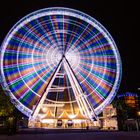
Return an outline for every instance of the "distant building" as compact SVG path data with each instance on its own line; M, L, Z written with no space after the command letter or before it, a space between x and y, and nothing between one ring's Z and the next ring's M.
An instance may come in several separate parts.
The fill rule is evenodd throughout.
M117 96L118 100L119 100L123 101L120 103L122 103L123 111L121 110L117 110L119 111L118 114L119 114L118 118L121 118L117 121L120 121L117 123L121 122L122 127L123 125L123 130L128 130L126 131L135 130L140 130L140 121L139 117L140 119L139 111L140 113L139 102L139 98L137 93L127 92L125 93L120 94Z
M118 130L117 114L116 107L115 109L111 103L110 105L106 106L102 114L102 117L100 117L101 125L102 129L109 129Z
M119 94L117 97L119 98L117 99L123 99L125 103L128 107L135 108L137 110L139 110L139 103L138 98L138 94L130 92L126 92L126 93Z

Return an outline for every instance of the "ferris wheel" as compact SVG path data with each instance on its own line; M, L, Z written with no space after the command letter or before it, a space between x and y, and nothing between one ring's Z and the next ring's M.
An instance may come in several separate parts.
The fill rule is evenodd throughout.
M84 110L80 110L88 113L92 111L97 115L112 101L115 96L119 86L121 77L121 60L115 42L107 30L96 20L90 16L82 12L68 8L56 7L39 10L27 15L14 25L7 35L1 46L0 66L1 68L1 84L7 94L18 109L23 113L29 117L38 111L38 106L44 102L44 100L49 104L78 104L79 108L84 108L81 106L87 106Z

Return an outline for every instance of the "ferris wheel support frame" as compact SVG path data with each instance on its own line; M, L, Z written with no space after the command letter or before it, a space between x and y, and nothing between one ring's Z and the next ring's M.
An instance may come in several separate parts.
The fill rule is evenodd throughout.
M63 58L60 61L50 81L47 87L45 92L43 94L35 108L34 111L29 119L30 120L38 119L38 117L37 117L42 106L44 101L45 101L46 97L48 93L51 88L49 87L51 87L58 72L63 62L65 70L67 74L71 84L75 97L76 100L79 108L82 115L88 119L91 119L89 120L93 121L95 117L96 120L98 120L98 118L96 114L95 113L94 109L90 104L88 100L84 94L82 89L79 84L71 68L69 63L65 57L63 54Z
M28 119L36 119L36 118L43 103L46 98L47 95L54 80L60 68L62 63L62 59L61 59L53 75L52 76L52 77L47 87L46 86L46 91L45 91L40 99L37 104L30 118Z
M87 119L94 120L94 117L97 121L98 120L98 116L95 113L94 109L90 104L88 100L84 94L82 89L74 74L70 65L66 58L64 58L63 63L64 61L64 66L69 78L70 82L72 86L72 88L74 92L75 97L79 107L81 114L87 118Z

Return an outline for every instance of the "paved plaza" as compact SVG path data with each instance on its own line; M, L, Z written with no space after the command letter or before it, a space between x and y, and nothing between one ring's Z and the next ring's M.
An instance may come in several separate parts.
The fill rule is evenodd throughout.
M140 140L140 131L126 132L117 131L115 132L109 131L111 132L105 131L107 132L93 131L82 130L80 131L70 131L72 130L66 131L60 131L54 130L56 131L45 131L35 132L35 131L31 133L28 130L28 134L27 132L19 133L15 135L0 135L0 140Z

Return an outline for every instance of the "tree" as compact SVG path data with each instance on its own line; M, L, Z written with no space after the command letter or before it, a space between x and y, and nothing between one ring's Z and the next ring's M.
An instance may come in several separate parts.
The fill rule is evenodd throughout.
M13 115L13 112L15 108L13 104L10 102L10 98L7 96L5 94L1 86L0 87L0 117L8 117Z
M126 124L125 122L129 119L135 119L133 120L137 119L137 109L129 106L129 105L126 104L124 99L123 98L119 99L118 98L113 101L113 106L115 107L117 111L117 115L118 123L119 130L126 130L127 128L126 129Z
M115 99L112 104L113 104L113 105L116 109L117 110L117 114L118 126L119 130L123 130L127 129L125 127L127 126L124 125L125 123L124 124L125 120L129 119L128 118L128 108L125 103L124 100Z
M8 130L8 134L9 133L11 134L16 133L17 127L17 125L18 119L22 117L21 113L17 110L13 104L11 103L10 98L9 96L6 96L1 86L0 87L0 117L4 119L2 120L5 120L5 126L6 126Z

